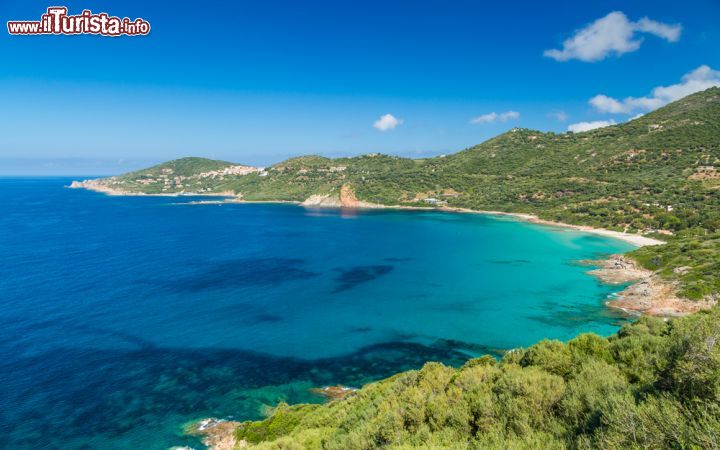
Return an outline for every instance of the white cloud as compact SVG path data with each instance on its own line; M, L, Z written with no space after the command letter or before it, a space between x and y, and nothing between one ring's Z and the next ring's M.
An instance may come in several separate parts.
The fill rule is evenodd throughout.
M489 123L494 122L498 119L497 118L498 114L496 112L492 112L487 114L486 114L472 118L470 121L471 124Z
M501 122L505 122L509 120L514 120L519 118L520 117L520 113L515 111L506 111L508 112L501 113L499 117L499 118Z
M544 56L560 61L575 59L587 62L592 62L601 60L612 54L620 55L638 50L643 42L642 36L637 38L636 34L643 33L649 33L672 42L676 42L680 36L683 27L679 24L667 24L655 21L645 17L636 22L630 21L624 13L617 11L609 14L576 31L574 35L564 41L562 49L549 49L544 52Z
M572 124L568 126L567 130L573 132L582 132L604 127L610 126L615 124L614 120L605 121L601 120L602 121L582 122Z
M620 100L601 94L590 99L589 102L598 112L618 114L631 114L636 111L651 111L693 93L707 89L714 86L720 86L720 71L713 70L708 65L703 65L683 76L681 82L673 85L654 88L650 96L640 97L630 97Z
M560 122L565 122L568 118L568 116L564 111L560 110L556 110L558 111L553 111L548 114L548 116L555 119Z
M373 123L373 127L381 131L387 131L392 130L402 123L403 121L390 114L383 115L377 120Z
M589 103L596 109L603 112L614 113L621 113L625 112L625 107L622 103L615 99L601 94L590 99Z
M493 112L472 118L470 121L471 124L492 123L497 121L504 122L517 119L521 116L519 112L510 110L505 112L499 113Z
M645 17L636 22L635 25L636 29L641 32L650 33L667 40L670 42L675 42L679 40L682 29L682 26L678 24L672 25L665 24L660 22L654 21L646 17Z

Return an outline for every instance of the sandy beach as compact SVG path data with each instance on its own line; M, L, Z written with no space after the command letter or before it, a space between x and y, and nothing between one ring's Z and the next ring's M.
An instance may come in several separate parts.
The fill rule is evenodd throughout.
M575 225L560 222L556 222L543 219L531 214L519 213L512 213L496 211L487 211L458 208L447 207L435 209L446 211L481 214L511 217L526 222L554 227L570 229L594 234L613 238L625 241L637 247L641 247L651 245L663 245L663 241L637 234L627 233L587 226Z

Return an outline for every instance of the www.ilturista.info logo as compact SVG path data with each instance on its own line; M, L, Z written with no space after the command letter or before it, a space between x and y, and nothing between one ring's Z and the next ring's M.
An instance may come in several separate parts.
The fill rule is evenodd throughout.
M70 35L81 34L91 34L107 36L120 36L124 35L131 36L145 35L149 34L151 27L149 22L141 18L133 19L110 16L106 13L93 13L89 10L83 10L81 14L71 16L67 16L68 8L63 6L47 7L47 13L43 14L39 21L7 21L8 32L13 35L29 35L62 34Z

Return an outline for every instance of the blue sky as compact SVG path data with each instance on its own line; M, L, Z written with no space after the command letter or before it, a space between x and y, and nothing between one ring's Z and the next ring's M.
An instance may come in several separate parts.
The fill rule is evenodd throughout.
M72 15L88 9L122 17L141 17L153 24L149 36L111 38L98 36L10 36L5 29L0 35L0 174L112 174L177 157L195 154L263 166L298 154L315 153L332 156L379 152L410 156L424 156L453 152L478 143L515 126L559 132L626 120L696 88L720 83L720 4L716 0L596 2L367 1L159 2L161 1L62 1ZM36 20L52 4L31 0L4 0L0 6L3 20Z

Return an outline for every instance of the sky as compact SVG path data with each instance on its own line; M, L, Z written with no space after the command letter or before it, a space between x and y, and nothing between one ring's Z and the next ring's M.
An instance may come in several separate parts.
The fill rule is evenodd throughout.
M463 0L325 1L121 1L70 0L49 3L32 0L0 0L1 20L38 20L48 6L66 5L70 14L79 14L84 9L132 19L140 17L152 24L147 36L50 35L22 36L0 32L0 175L112 175L182 156L201 156L263 166L305 153L340 156L379 152L416 158L460 151L516 126L556 132L581 131L630 119L687 94L720 83L720 4L717 0L593 2L527 1L488 2Z

